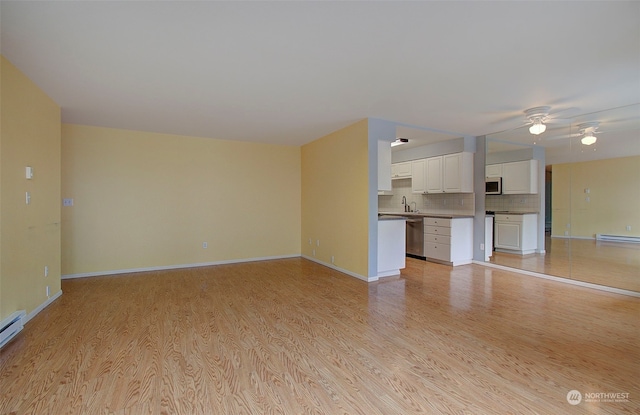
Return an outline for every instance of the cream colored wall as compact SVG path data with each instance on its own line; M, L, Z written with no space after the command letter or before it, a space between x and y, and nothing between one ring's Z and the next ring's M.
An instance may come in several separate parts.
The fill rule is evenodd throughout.
M586 162L552 165L552 235L563 236L566 229L572 237L584 237L593 238L597 234L608 234L632 236L640 236L640 156L635 156ZM627 225L631 226L631 231L626 230ZM589 188L589 194L584 190ZM570 228L565 227L570 222Z
M299 147L282 146L65 124L62 128L62 197L73 198L74 206L62 208L62 275L91 274L131 269L165 267L259 258L300 255L300 183L301 159ZM203 242L207 242L209 248L203 249Z
M302 254L321 262L331 265L331 256L335 258L334 266L363 277L368 277L368 123L366 119L302 146L302 231L301 236Z
M1 111L0 136L0 320L18 309L25 309L30 313L47 301L46 286L50 286L50 295L56 295L60 289L60 108L33 83L7 60L1 57L0 101ZM34 177L30 181L25 178L25 166L34 167ZM26 205L25 192L31 193L31 203ZM44 276L44 266L49 268L49 276Z

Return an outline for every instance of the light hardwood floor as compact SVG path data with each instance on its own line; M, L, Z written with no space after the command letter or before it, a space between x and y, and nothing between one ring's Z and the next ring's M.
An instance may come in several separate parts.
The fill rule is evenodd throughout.
M630 243L608 242L590 240L555 238L546 237L546 254L517 255L499 252L495 252L489 261L495 264L556 276L612 287L633 291L640 292L640 244Z
M0 351L0 414L8 414L388 414L584 414L638 414L640 410L640 299L593 290L474 265L453 268L408 258L402 276L369 284L300 258L283 260L62 281L64 295L29 322L17 338ZM582 393L628 393L626 402L583 402L574 406L567 403L567 393L574 388Z

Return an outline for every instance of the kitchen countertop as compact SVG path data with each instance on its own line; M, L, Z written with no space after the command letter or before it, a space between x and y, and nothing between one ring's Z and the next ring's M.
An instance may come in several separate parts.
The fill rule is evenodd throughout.
M379 212L378 215L389 215L409 217L415 216L420 217L449 218L447 219L462 218L473 218L473 215L455 214L443 214L435 213L413 212Z

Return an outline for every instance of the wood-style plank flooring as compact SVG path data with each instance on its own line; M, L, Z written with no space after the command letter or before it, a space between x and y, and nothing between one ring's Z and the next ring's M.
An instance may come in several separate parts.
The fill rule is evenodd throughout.
M556 276L612 287L633 291L640 292L640 244L630 243L609 242L590 240L555 238L546 237L546 254L517 255L499 252L495 252L489 261L495 264Z
M0 351L0 414L514 414L638 414L640 410L640 300L475 265L449 267L408 258L402 276L369 284L300 258L220 266L62 281L64 295L30 321L22 332ZM624 402L582 402L576 406L568 404L567 393L574 389L583 393L628 393Z

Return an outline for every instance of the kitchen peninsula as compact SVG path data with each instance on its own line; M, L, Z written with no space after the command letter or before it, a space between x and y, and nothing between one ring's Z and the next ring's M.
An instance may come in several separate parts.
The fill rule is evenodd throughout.
M377 278L399 275L400 269L405 268L405 242L406 236L405 232L406 224L405 225L406 218L397 214L385 215L378 214L378 249Z
M421 236L424 242L421 257L429 261L441 263L454 266L470 264L473 258L473 215L463 214L427 213L415 212L383 212L378 215L402 215L408 218L422 218L423 222Z

